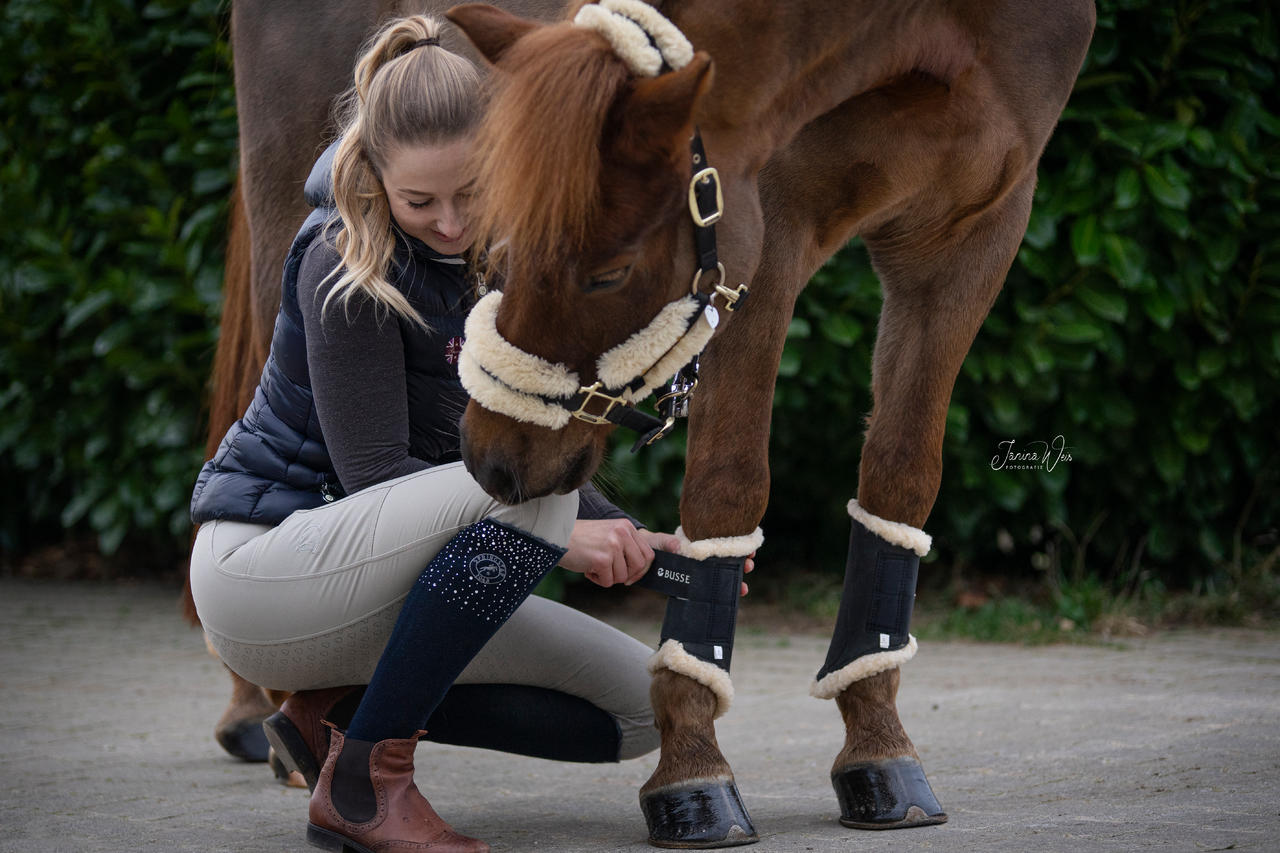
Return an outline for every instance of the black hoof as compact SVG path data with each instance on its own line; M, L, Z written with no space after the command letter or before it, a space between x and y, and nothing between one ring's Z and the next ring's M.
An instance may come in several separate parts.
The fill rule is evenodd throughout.
M947 816L935 797L919 762L915 758L904 757L847 766L832 774L832 780L841 808L840 824L851 828L876 830L904 828L940 824L947 821Z
M289 771L297 772L302 776L309 790L314 791L322 768L308 746L301 733L290 719L280 710L265 719L261 726L267 740L274 751L274 755L284 772L283 777L273 765L273 770L283 784L289 784Z
M643 794L639 800L649 829L649 841L652 845L665 848L720 848L755 843L759 839L732 778L674 785Z
M215 739L226 752L243 761L259 763L268 761L269 745L262 729L262 718L255 718L240 721L215 730Z

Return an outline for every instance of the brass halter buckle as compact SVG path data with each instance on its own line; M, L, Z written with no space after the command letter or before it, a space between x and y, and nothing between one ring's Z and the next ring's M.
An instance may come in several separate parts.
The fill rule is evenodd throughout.
M596 381L593 385L580 387L579 394L587 394L578 409L572 412L570 416L594 425L603 425L611 423L608 417L615 407L629 405L622 398L603 393L599 390L602 386L601 381ZM597 415L586 411L587 405L597 398L606 401L605 409Z
M688 195L689 206L693 222L699 227L707 227L719 221L722 216L724 208L723 194L717 170L713 167L706 167L694 174L690 181ZM699 184L706 185L714 181L716 209L704 216L701 211L697 199L697 188Z

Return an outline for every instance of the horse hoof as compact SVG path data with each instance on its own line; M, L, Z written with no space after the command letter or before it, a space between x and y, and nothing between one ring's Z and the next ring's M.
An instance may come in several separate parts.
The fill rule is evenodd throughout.
M948 819L934 794L917 759L904 757L847 766L832 774L832 783L841 807L840 824L851 828L877 830L905 828L945 823Z
M291 787L304 787L313 792L318 782L321 766L295 724L283 711L277 711L262 722L262 730L272 749L273 769L281 783Z
M269 754L268 765L275 779L282 785L286 787L305 789L309 788L307 781L300 772L288 768L273 748Z
M269 745L262 729L263 718L244 719L215 729L215 739L226 752L243 761L259 763L268 761Z
M759 838L743 804L733 779L709 779L697 782L686 782L661 788L642 795L640 801L649 831L649 844L664 848L720 848L755 843Z

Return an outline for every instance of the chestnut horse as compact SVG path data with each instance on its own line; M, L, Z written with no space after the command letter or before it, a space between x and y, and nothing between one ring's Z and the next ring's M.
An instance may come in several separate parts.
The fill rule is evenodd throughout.
M578 0L562 22L544 26L477 3L448 12L495 68L495 93L477 144L478 239L501 252L506 283L487 328L523 354L588 386L607 372L602 354L647 335L655 317L694 290L711 291L716 272L704 277L690 217L691 173L709 163L717 168L724 199L718 250L729 292L748 282L751 299L723 319L701 358L701 383L692 399L681 520L684 534L695 543L748 541L764 514L770 484L767 451L773 388L795 299L820 265L856 234L863 238L885 297L871 369L873 398L856 486L859 511L920 534L939 489L945 418L956 374L1015 257L1028 221L1039 158L1073 87L1092 35L1095 13L1089 0L1033 3L992 0L920 0L902 3L675 0L655 4L698 52L667 63L662 25L632 38L594 25L602 13ZM463 454L470 471L492 496L508 500L570 490L587 481L601 460L612 425L579 420L540 422L536 401L491 406L522 389L510 383L487 402L474 394L462 420ZM707 780L722 780L717 795L737 815L731 769L715 742L716 693L693 677L653 664L652 700L662 740L660 763L640 792L654 843L664 846L716 846L753 841L752 834L709 813L674 822L692 835L655 834L654 798L668 811L717 810ZM847 733L832 775L865 769L857 796L890 801L901 791L877 787L884 768L919 761L896 711L897 666L843 685L836 697ZM867 824L876 828L938 823L944 812L871 808ZM623 58L648 49L662 52L662 74ZM653 14L614 3L629 30ZM707 159L690 158L689 139L697 130ZM476 389L495 387L477 373Z
M625 340L689 288L697 264L683 199L691 175L686 144L695 125L720 176L726 210L718 228L726 284L749 283L750 301L724 321L702 355L702 377L692 405L681 521L691 541L744 536L764 515L769 479L767 449L772 390L794 301L815 270L854 235L862 236L885 293L872 368L873 400L856 487L859 505L878 518L922 528L938 491L946 409L956 374L1012 262L1027 223L1039 157L1072 88L1092 33L1094 9L1087 0L1034 4L985 0L924 0L908 3L669 0L656 4L699 51L685 68L638 82L599 33L563 22L545 26L479 6L460 7L449 14L499 72L499 99L482 135L483 150L503 153L479 163L483 226L511 260L495 329L514 346L592 379L598 355ZM221 415L216 395L211 426L217 436L242 410L274 317L281 258L305 210L298 190L322 137L330 99L345 83L356 45L381 16L405 9L332 0L322 4L234 4L233 27L241 134L241 183L251 243L252 299L228 292L224 324L253 329L230 354L219 348L217 394L234 398ZM573 422L555 431L481 409L473 401L463 418L464 452L473 473L496 497L531 496L577 488L599 464L610 427ZM713 733L717 699L706 686L660 667L651 691L662 740L661 760L641 796L707 779L733 779ZM836 697L847 731L832 771L917 755L896 711L897 668L852 683ZM745 841L739 836L654 840L667 846L714 846Z

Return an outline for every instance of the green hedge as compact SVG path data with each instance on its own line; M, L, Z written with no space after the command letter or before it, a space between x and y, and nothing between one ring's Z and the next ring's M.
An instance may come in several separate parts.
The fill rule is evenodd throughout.
M1067 112L1045 155L1031 227L1005 288L962 371L950 410L942 491L929 524L942 562L1014 574L1076 563L1103 577L1152 572L1174 584L1236 579L1276 547L1280 499L1280 404L1280 158L1276 20L1266 2L1161 3L1104 1L1093 48ZM186 502L200 459L203 388L216 335L226 195L234 170L235 127L224 7L215 2L10 2L0 12L0 64L17 84L4 90L0 190L10 226L0 236L0 475L8 485L0 502L0 548L12 555L62 533L96 532L105 551L133 541L178 557L187 537ZM856 243L825 266L799 305L782 368L774 415L772 505L765 522L772 555L839 572L848 522L843 510L855 484L880 291ZM679 435L633 458L618 444L607 470L625 504L664 527L673 524L683 458ZM992 470L1000 441L1050 441L1062 434L1072 456L1051 470Z
M7 226L0 231L0 429L0 549L16 553L47 540L60 528L97 533L102 549L112 553L126 538L176 555L189 533L186 504L201 460L201 413L219 309L226 201L235 168L236 125L224 11L220 2L163 0L143 5L122 0L8 0L0 14L0 61L11 84L0 91L0 192Z

